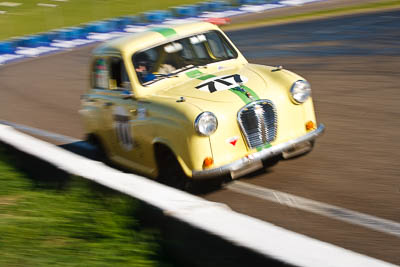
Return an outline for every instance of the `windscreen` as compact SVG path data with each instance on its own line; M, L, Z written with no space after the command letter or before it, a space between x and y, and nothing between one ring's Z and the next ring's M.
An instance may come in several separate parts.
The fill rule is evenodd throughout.
M193 67L201 66L220 61L235 58L239 55L219 31L210 31L203 33L194 35L170 42L136 53L132 58L135 69L139 79L142 84L147 84L152 83L161 79Z

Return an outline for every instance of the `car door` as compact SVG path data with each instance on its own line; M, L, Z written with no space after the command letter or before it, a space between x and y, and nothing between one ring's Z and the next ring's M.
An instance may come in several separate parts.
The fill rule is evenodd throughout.
M115 146L115 139L110 138L112 131L112 125L111 125L107 115L109 106L111 106L112 99L110 96L110 86L109 82L110 76L108 58L104 56L96 56L93 61L92 65L91 80L91 89L88 94L84 95L83 99L85 103L86 108L90 107L93 119L94 126L90 127L93 132L99 137L108 155L112 158L114 152L112 148Z
M137 100L133 97L128 76L127 76L124 63L121 57L117 56L108 56L109 80L109 89L104 101L103 106L106 128L108 132L107 134L113 160L123 165L137 170L141 170L140 156L142 152L136 137L135 128L135 122L141 114L139 105Z

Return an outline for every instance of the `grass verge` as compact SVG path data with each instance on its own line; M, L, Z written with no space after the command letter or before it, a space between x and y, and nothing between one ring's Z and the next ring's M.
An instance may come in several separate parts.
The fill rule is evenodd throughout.
M0 3L0 40L12 37L34 33L48 31L54 29L81 24L82 23L120 16L125 15L136 15L142 12L153 10L166 9L170 7L199 2L201 0L177 0L151 1L139 0L135 1L129 0L77 0L59 1L37 0L26 0L22 1L14 1L20 3L20 5L6 5Z
M15 167L15 158L10 157L4 147L0 146L0 266L171 266L166 259L160 256L159 233L155 230L143 229L135 217L139 207L138 202L131 198L77 177L70 177L63 179L50 176L44 179L33 178Z
M389 9L394 8L400 8L400 0L383 0L383 1L374 3L362 4L330 9L316 11L286 16L273 17L257 20L249 21L227 25L221 27L225 30L231 30L242 29L260 26L264 26L273 24L293 22L302 20L323 18L327 17L343 15L374 11Z

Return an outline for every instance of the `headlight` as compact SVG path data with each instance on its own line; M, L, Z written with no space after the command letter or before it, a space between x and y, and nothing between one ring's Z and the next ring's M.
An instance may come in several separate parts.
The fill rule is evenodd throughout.
M209 112L202 112L202 113L198 115L195 121L195 128L198 133L205 136L209 136L216 131L218 124L218 123L217 119L213 113Z
M306 101L309 97L311 94L311 88L310 84L306 81L302 80L297 80L292 86L290 90L291 95L294 100L298 103L302 103Z

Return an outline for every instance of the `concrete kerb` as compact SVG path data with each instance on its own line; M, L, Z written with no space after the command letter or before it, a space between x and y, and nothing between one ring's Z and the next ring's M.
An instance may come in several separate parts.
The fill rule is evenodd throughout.
M223 259L222 252L227 249L227 257L232 260L232 265L237 266L250 263L254 261L263 266L276 266L276 264L300 266L342 266L365 267L396 266L391 264L298 234L248 216L231 211L226 205L205 200L201 198L160 184L140 176L121 172L96 161L88 159L17 131L10 126L0 125L0 138L1 142L67 173L85 178L109 188L133 197L160 211L171 224L164 224L177 251L177 255L195 261L193 265L202 266L207 261L210 254L209 247L213 247L215 252ZM205 259L199 260L198 255L203 253ZM181 254L182 248L187 255ZM195 264L198 259L199 265Z

